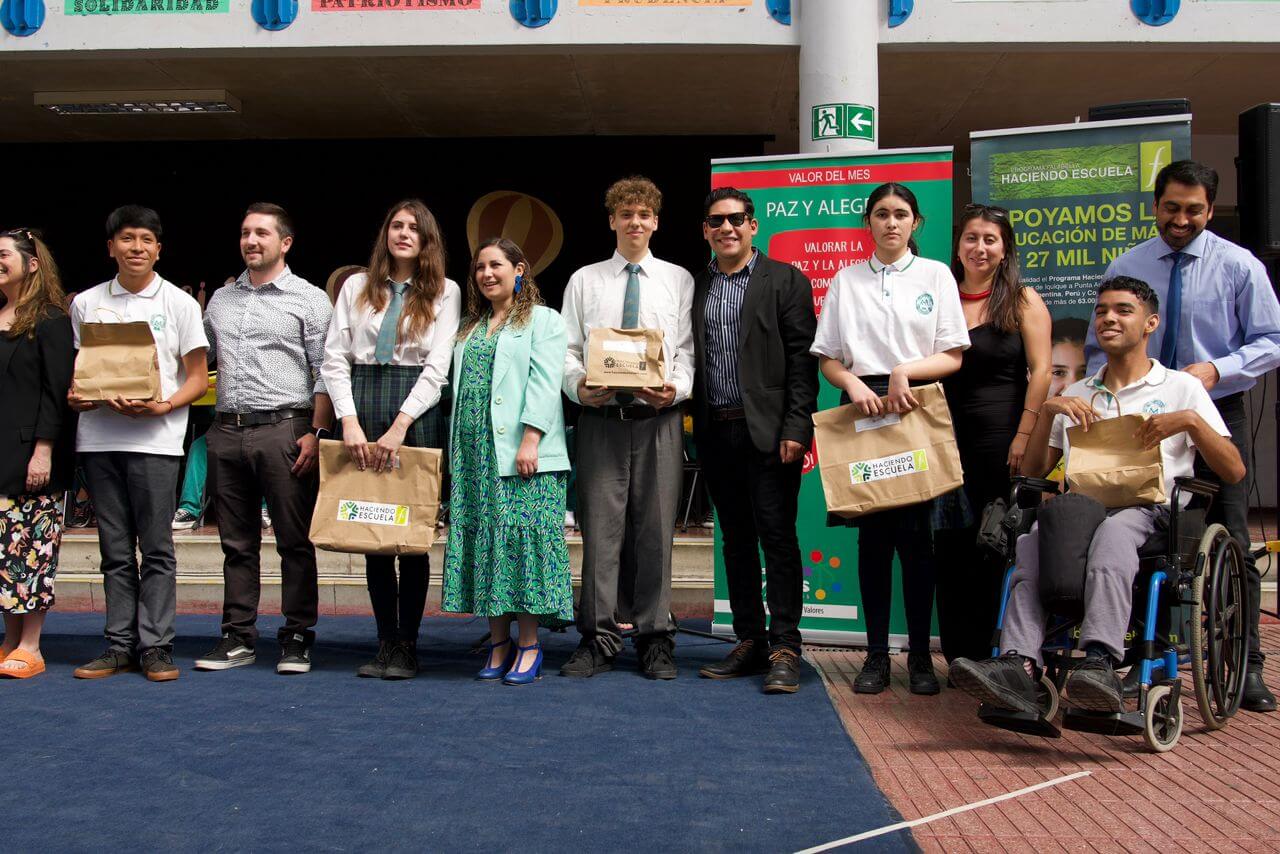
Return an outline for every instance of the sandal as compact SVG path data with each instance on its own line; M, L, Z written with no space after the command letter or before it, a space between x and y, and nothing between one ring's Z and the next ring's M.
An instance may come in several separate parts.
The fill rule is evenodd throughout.
M46 667L43 658L20 648L15 648L0 664L0 677L23 679L33 677L45 672ZM17 667L10 666L15 663L21 666Z

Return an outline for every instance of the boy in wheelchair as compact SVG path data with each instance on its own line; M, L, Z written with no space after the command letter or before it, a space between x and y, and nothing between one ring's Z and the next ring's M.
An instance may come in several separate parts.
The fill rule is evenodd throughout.
M1098 373L1074 384L1044 403L1028 444L1022 471L1034 474L1048 472L1070 451L1066 428L1075 423L1085 428L1101 418L1090 405L1095 395L1122 412L1147 414L1138 435L1148 450L1159 444L1166 483L1192 476L1196 452L1225 483L1236 483L1246 471L1222 418L1198 378L1168 369L1147 356L1147 339L1159 325L1158 298L1146 283L1127 277L1115 277L1100 284L1094 315L1095 333L1108 361ZM1123 658L1141 546L1169 520L1170 506L1166 504L1110 509L1088 545L1083 617L1077 646L1086 654L1068 673L1064 688L1069 705L1089 712L1118 713L1124 711L1122 686L1114 668ZM1001 656L983 661L956 658L950 672L955 685L993 708L1035 715L1038 711L1037 686L1048 617L1039 592L1041 545L1037 525L1019 539L1000 639Z

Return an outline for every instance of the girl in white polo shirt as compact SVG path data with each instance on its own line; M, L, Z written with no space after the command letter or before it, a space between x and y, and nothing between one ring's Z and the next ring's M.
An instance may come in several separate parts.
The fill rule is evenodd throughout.
M933 382L958 370L969 337L953 277L945 264L918 256L912 234L923 222L915 195L904 185L886 182L869 195L863 215L876 247L870 258L838 272L826 296L811 352L819 357L822 374L842 392L842 402L851 402L867 415L908 412L918 405L910 385ZM893 553L896 549L901 563L909 639L908 668L912 693L935 694L940 690L928 653L935 581L930 501L882 511L851 520L829 516L827 524L859 527L859 579L870 653L854 685L858 693L880 693L889 683L888 643Z

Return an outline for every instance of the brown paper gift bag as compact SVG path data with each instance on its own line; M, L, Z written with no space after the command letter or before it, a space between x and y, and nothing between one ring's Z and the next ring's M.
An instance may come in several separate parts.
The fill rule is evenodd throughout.
M920 406L908 413L867 418L852 403L813 414L818 462L828 511L843 518L854 518L873 512L919 503L962 486L963 477L949 409L940 383L935 383L911 389Z
M119 397L131 400L160 400L161 388L156 345L149 323L141 321L131 322L82 322L80 332L80 349L74 365L73 389L82 399L97 402Z
M594 328L589 330L588 339L585 383L587 387L632 390L663 387L665 380L665 362L663 350L663 332L657 329L634 329Z
M391 555L405 554L412 555L426 554L434 543L441 490L441 449L402 447L399 451L399 466L389 472L360 471L341 441L321 440L320 445L320 486L310 530L310 538L318 548L336 552Z
M1092 497L1109 509L1164 503L1167 499L1160 446L1145 451L1135 434L1145 420L1144 415L1130 414L1093 422L1087 431L1078 426L1068 428L1067 435L1070 448L1065 475L1069 491Z

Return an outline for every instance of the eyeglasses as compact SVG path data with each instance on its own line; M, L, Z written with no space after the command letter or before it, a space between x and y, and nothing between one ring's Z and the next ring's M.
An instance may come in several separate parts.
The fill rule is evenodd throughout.
M962 214L966 216L977 215L988 215L996 219L1007 219L1009 215L1009 211L1002 207L977 203L969 203L962 210Z
M745 212L736 212L728 214L715 214L707 215L704 219L705 224L710 228L717 229L721 227L726 220L734 227L740 227L750 219L750 215Z

